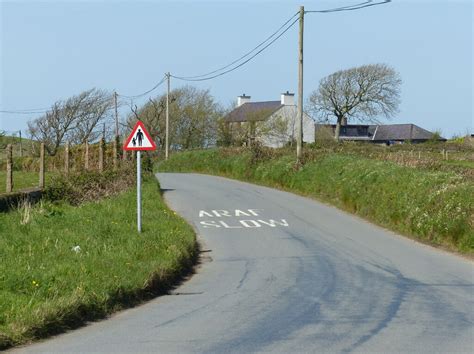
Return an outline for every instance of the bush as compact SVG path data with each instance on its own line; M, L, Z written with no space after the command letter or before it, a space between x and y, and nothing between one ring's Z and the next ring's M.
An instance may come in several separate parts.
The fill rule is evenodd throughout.
M131 168L126 168L115 171L110 170L103 172L89 171L66 175L59 175L53 178L48 186L45 188L43 196L46 200L53 201L63 200L73 205L78 205L87 201L92 201L116 194L129 188L136 183L135 171Z

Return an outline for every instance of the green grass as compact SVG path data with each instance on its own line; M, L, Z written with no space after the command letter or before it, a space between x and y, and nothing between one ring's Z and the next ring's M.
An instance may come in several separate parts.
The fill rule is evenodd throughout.
M16 191L27 188L37 187L39 182L39 174L34 172L13 171L13 179L14 183L13 190ZM6 172L0 170L0 180L2 183L3 187L0 193L5 192L6 180Z
M13 179L14 183L13 190L18 191L23 189L37 187L39 183L39 172L33 172L13 171ZM0 171L0 194L5 192L6 188L6 171ZM51 174L46 174L45 176L46 180L45 183L49 182L51 178Z
M449 165L463 167L467 168L474 169L474 161L464 160L446 160L448 161L443 161L444 164Z
M198 151L173 154L169 161L159 164L160 171L199 172L226 176L280 188L316 198L354 213L383 226L428 243L442 246L468 254L474 254L474 232L473 228L474 204L474 185L473 180L452 172L438 171L400 166L394 163L370 159L355 155L339 152L318 155L318 151L307 151L306 162L302 168L295 168L295 154L284 150L271 151L263 150L258 155L248 150L230 149Z
M139 235L136 230L136 196L133 190L99 202L90 202L77 207L64 204L43 203L30 209L24 208L13 212L0 214L0 349L42 337L74 327L89 319L100 318L114 311L129 306L158 293L168 286L190 265L195 253L195 236L191 227L166 207L160 195L156 181L146 181L143 186L143 226L143 232ZM81 249L77 252L72 249L77 246Z

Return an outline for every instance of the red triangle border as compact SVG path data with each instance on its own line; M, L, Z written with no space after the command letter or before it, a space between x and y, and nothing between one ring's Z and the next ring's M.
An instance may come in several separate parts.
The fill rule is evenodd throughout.
M131 132L131 133L125 142L123 146L123 150L130 151L142 151L147 150L149 151L156 150L156 145L154 141L144 126L143 122L138 120ZM138 128L141 128L143 132L146 136L150 142L152 146L150 147L127 147L131 140L135 134L135 133Z

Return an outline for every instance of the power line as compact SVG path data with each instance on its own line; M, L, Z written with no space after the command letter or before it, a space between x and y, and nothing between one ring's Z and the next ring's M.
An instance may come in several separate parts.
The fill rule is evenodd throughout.
M305 11L305 13L328 13L346 11L351 11L373 6L382 5L390 2L393 0L380 0L376 2L373 1L375 0L368 0L361 3L337 8L322 10L315 10Z
M170 75L170 77L185 81L203 81L212 79L229 73L241 67L250 61L270 46L291 28L299 19L292 20L300 13L298 12L292 16L267 38L245 54L226 65L210 72L204 74L192 76L180 76ZM330 9L304 11L304 13L327 13L358 10L368 7L386 4L391 2L391 0L367 0L357 4L344 6ZM42 108L38 109L4 110L0 110L0 113L17 114L43 114L48 112L49 108ZM133 105L133 100L144 96L152 92L165 82L167 78L166 74L158 83L149 90L140 94L131 96L124 95L116 93L118 96L130 99ZM235 66L233 65L236 64L247 57L247 59Z
M48 109L44 109L44 110L7 110L0 110L0 113L17 114L42 114L48 112Z
M244 65L261 53L271 45L290 29L299 19L297 18L286 27L279 35L274 38L267 44L262 48L243 62L232 68L222 72L208 77L201 78L183 77L171 75L170 76L177 79L185 81L203 81L208 80L224 75L237 69ZM205 76L205 75L194 76L196 77ZM254 50L250 51L253 52Z
M154 87L147 91L138 95L130 96L119 94L116 95L126 98L133 99L139 98L148 94L155 90L157 88L166 81L166 76L164 76L161 81L158 82Z
M228 68L229 67L245 58L254 52L270 40L276 35L293 19L298 15L298 11L284 23L274 32L268 37L251 50L240 57L236 59L230 63L213 71L209 72L205 74L193 76L181 77L179 78L186 79L192 79L204 77L211 75Z

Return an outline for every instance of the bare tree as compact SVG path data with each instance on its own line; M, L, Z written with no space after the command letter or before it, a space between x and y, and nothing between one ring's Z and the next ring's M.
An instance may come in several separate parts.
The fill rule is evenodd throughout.
M106 119L111 117L110 113L113 106L112 96L105 91L94 89L83 92L64 101L57 101L46 114L32 121L28 122L28 132L33 139L44 142L47 150L50 155L54 155L60 145L67 140L78 144L83 142L96 140L100 134L100 123L105 123Z
M57 149L63 141L66 134L72 129L74 121L74 116L64 113L62 102L59 101L54 103L50 110L46 114L35 120L28 122L28 129L30 136L34 139L45 143L45 147L48 152L48 154L53 155L56 153Z
M347 124L347 120L372 121L378 116L384 116L389 119L397 112L400 101L400 90L401 80L398 73L392 68L384 64L371 64L345 70L338 71L320 80L319 88L312 93L309 98L309 107L318 118L328 121L331 116L336 118L335 140L339 140L339 135L341 124Z
M112 110L114 103L111 95L105 91L96 89L92 89L82 93L78 96L72 98L66 102L66 107L72 107L69 109L74 110L76 117L76 123L74 128L70 133L68 137L71 142L76 144L80 144L86 141L94 141L98 139L101 134L100 128L103 123L112 122ZM77 110L73 109L77 106Z
M166 99L166 95L162 95L154 99L150 98L149 100L145 105L138 109L137 105L130 104L130 109L132 114L129 115L127 122L127 127L130 132L137 120L142 121L150 134L154 138L156 145L160 148L162 148L165 140L165 121Z

